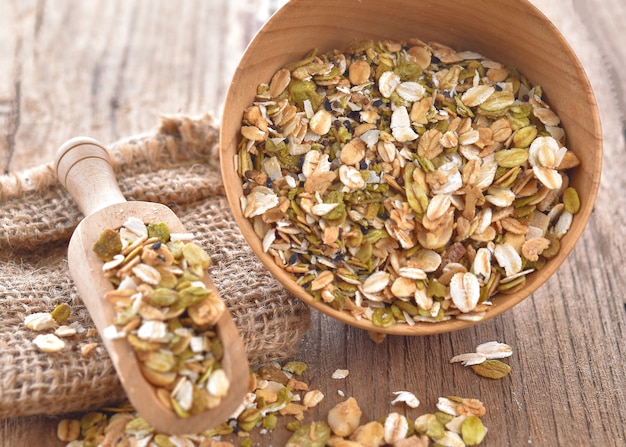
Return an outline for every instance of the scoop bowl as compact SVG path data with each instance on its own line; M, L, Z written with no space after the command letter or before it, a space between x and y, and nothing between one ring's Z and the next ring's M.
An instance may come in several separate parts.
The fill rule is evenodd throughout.
M71 238L68 249L68 259L69 269L78 291L99 333L128 398L140 415L155 429L163 433L174 434L186 434L197 433L221 424L239 407L248 389L249 369L245 347L231 314L227 309L215 324L215 330L223 346L224 352L222 366L230 381L230 389L217 406L186 418L179 417L159 399L155 387L144 378L135 352L126 338L113 338L106 336L107 330L115 321L116 309L104 296L114 288L102 272L102 262L92 248L104 230L121 228L129 217L134 217L146 223L165 223L173 233L185 233L184 226L171 209L159 203L132 201L126 201L118 186L108 152L102 144L90 138L78 137L69 140L60 147L56 154L55 167L60 182L75 200L85 217L78 225ZM209 291L218 296L218 291L207 272L202 280Z

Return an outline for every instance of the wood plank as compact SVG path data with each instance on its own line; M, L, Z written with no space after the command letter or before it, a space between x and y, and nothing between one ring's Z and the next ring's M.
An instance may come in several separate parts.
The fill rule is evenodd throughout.
M389 337L379 344L373 343L365 332L343 325L314 311L312 326L300 344L295 358L309 364L306 382L325 393L326 399L306 417L320 419L345 396L356 396L364 412L363 421L379 418L395 410L412 418L434 409L438 396L455 395L481 398L488 410L484 420L490 431L483 446L625 445L626 408L626 276L625 261L626 181L622 168L626 163L624 136L626 75L621 67L626 56L623 28L626 7L621 0L568 0L558 3L545 0L532 0L567 36L588 71L601 111L605 135L605 165L596 209L580 242L560 270L530 298L501 317L463 331L421 338ZM84 134L109 142L153 129L161 114L210 112L219 118L224 95L239 58L258 27L283 0L208 1L114 0L107 2L72 0L3 0L0 9L0 171L21 170L52 160L55 148L69 137ZM513 345L512 374L501 382L480 378L463 366L447 362L455 354L472 351L478 343L496 339ZM36 416L2 420L0 427L0 444L9 446L36 445L44 447L61 447L63 443L55 439L57 417ZM394 390L414 391L422 402L418 410L390 406ZM284 428L267 435L254 434L259 446L283 445L290 434ZM346 380L331 379L332 372L339 368L351 371Z

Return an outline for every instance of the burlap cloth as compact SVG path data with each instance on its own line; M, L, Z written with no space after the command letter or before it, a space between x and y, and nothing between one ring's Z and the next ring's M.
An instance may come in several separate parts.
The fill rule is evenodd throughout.
M54 414L86 410L122 400L125 396L106 351L101 345L86 358L80 352L81 345L100 341L92 322L74 286L67 267L67 244L75 227L83 217L71 198L57 182L52 165L49 164L0 178L0 220L3 224L0 239L0 417L39 414ZM251 365L278 360L293 354L297 343L309 326L310 315L307 307L286 292L266 271L247 246L230 213L220 176L217 154L218 132L209 116L193 117L164 117L160 127L152 133L109 145L114 157L114 166L121 189L127 199L158 202L169 206L211 255L213 263L210 273L232 314L243 338ZM31 342L37 334L24 326L24 318L33 312L51 311L58 303L69 303L73 312L68 322L76 322L86 330L71 338L62 352L51 354L39 352Z

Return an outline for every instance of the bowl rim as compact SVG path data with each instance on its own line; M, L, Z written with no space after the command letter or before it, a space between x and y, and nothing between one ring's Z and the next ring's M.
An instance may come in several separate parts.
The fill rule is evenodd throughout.
M519 291L509 294L498 293L491 298L492 305L483 318L476 321L454 318L440 322L417 322L413 325L403 324L395 324L388 328L376 326L369 320L356 318L346 310L340 311L321 301L317 301L293 280L291 275L276 264L269 254L263 252L261 240L256 236L249 221L243 217L240 205L241 189L225 188L228 201L238 225L245 239L256 256L276 279L290 292L308 305L322 313L349 325L374 333L416 336L451 332L471 327L497 317L529 297L554 274L568 257L581 237L590 217L599 188L602 160L602 132L600 118L594 93L584 68L569 43L553 23L535 6L527 0L520 0L516 3L522 4L534 18L542 23L551 36L557 39L559 48L564 51L564 57L571 63L584 89L582 93L589 110L592 130L588 132L595 141L595 156L593 160L594 170L588 175L591 180L588 190L588 200L582 204L579 214L575 217L571 228L563 238L561 248L556 258L550 260L544 268L528 275L525 287ZM258 31L248 45L232 78L223 107L222 118L231 115L229 98L242 94L238 82L246 68L246 64L262 44L262 39L276 31L277 23L283 16L291 13L293 8L309 8L320 0L290 0L273 14ZM233 176L234 168L232 157L237 151L228 152L227 144L233 141L232 128L223 124L220 128L220 169L224 180ZM575 173L580 174L581 167L577 167ZM256 85L244 87L253 88L256 92ZM238 110L240 118L244 110ZM310 48L303 48L303 54ZM258 80L257 83L270 81ZM234 126L236 133L239 126ZM275 66L274 71L281 67Z

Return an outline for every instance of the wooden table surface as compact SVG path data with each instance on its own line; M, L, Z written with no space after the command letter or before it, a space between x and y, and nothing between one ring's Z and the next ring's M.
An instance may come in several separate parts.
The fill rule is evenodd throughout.
M621 0L532 0L561 29L586 67L600 106L604 131L604 170L596 208L579 244L559 271L530 298L502 316L461 332L418 338L388 337L380 344L373 343L364 331L345 326L313 311L312 327L301 342L295 358L308 363L307 383L327 394L322 404L306 417L321 417L340 400L339 390L358 399L367 422L403 408L390 406L393 391L410 390L423 402L418 409L405 411L410 418L432 410L439 396L452 395L479 398L488 409L483 421L489 430L484 446L625 446L626 442L626 253L626 183L625 108L626 4ZM203 0L179 2L164 0L72 0L0 0L0 173L9 173L50 161L58 145L72 136L86 134L106 142L154 129L161 114L210 112L218 118L228 82L247 43L281 0ZM455 354L472 351L476 345L494 339L512 345L511 375L499 382L479 377L466 368L447 362ZM63 446L55 437L56 417L44 416L0 420L0 446ZM283 445L289 433L278 430L269 435L255 437L255 445ZM351 371L345 380L332 380L330 374L339 367Z

